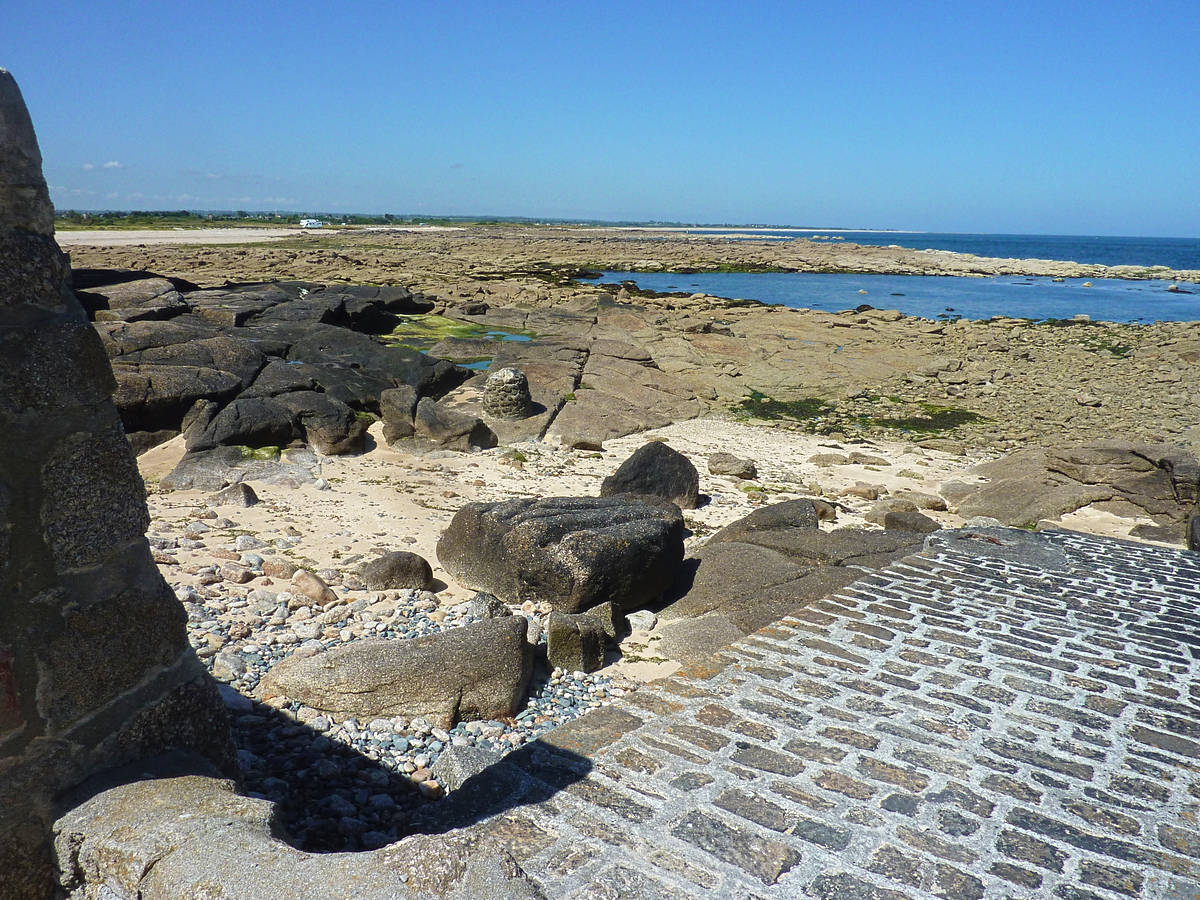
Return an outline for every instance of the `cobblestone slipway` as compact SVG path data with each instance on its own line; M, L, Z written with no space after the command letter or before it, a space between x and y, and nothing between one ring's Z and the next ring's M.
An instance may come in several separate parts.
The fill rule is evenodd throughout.
M1200 898L1200 693L1196 655L1200 646L1200 555L1069 533L985 529L932 536L925 549L742 640L721 656L558 729L467 784L441 805L439 831L455 818L465 825L503 796L482 828L501 836L549 897L814 897L823 900L1042 898Z

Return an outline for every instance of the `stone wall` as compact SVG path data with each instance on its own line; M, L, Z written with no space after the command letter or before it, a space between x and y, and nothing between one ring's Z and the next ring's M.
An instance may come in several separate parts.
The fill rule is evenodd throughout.
M144 534L148 524L143 484L111 399L115 384L101 344L69 287L69 262L53 238L53 213L41 171L41 157L28 113L13 77L0 68L0 874L0 897L51 897L58 884L50 850L50 828L58 796L94 772L171 747L194 750L228 772L233 766L227 723L215 687L187 643L184 612L154 566Z

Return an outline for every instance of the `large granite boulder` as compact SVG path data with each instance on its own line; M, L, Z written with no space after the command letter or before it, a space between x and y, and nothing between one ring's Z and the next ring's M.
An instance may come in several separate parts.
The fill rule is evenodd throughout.
M458 511L437 545L438 558L447 571L465 585L489 592L508 602L543 601L562 612L579 612L609 600L624 611L657 602L672 582L683 556L683 519L677 506L629 497L595 498L569 497L468 504Z
M661 497L684 509L693 509L697 506L699 493L699 478L697 470L687 457L660 441L653 441L643 445L619 466L615 473L603 480L600 491L602 498L619 494L649 495Z
M190 748L230 772L234 760L225 711L213 683L187 642L185 613L155 566L144 534L149 524L143 484L112 400L115 385L101 341L69 287L69 263L53 238L53 213L41 171L41 159L31 122L14 79L0 68L0 624L0 893L6 898L47 898L58 895L59 883L50 845L50 828L63 794L94 772L173 747Z
M383 717L421 717L445 729L462 719L492 719L516 714L523 701L532 666L532 649L526 641L526 624L522 616L481 621L440 633L403 640L361 641L327 650L306 658L290 657L272 668L262 680L263 699L284 696L341 719L354 718L366 720Z

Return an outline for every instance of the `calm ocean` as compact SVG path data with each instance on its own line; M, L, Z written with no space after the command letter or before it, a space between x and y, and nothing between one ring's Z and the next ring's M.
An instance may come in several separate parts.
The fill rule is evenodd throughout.
M739 234L751 233L766 238L785 240L818 236L823 240L834 238L840 242L879 246L893 245L913 249L937 249L997 258L1044 259L1108 265L1164 266L1174 269L1200 269L1200 238L1179 238L951 233L869 231L771 230L713 230L703 229L688 233Z
M669 273L605 272L600 281L612 283L630 280L642 288L662 292L701 292L723 297L755 299L770 304L835 312L864 304L928 318L986 319L996 315L1035 319L1064 318L1082 314L1103 322L1200 321L1200 285L1180 283L1181 293L1168 292L1169 282L1160 280L1068 279L1059 283L1048 277L998 276L971 279L965 277L795 273ZM1200 239L1017 235L955 234L876 232L836 232L847 243L945 250L1001 258L1034 258L1114 265L1165 266L1178 269L1200 269ZM834 233L755 230L754 234L784 240ZM711 234L746 233L732 229Z

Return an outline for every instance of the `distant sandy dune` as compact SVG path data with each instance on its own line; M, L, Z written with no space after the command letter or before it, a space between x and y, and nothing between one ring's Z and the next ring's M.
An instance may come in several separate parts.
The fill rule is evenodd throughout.
M198 245L258 243L279 239L307 235L317 236L342 233L339 229L306 230L295 226L251 228L150 229L136 230L70 230L56 232L56 241L63 247L76 246L121 247L156 244L185 245ZM401 227L380 226L351 229L356 232L367 231L447 231L460 229L450 226L413 226Z

